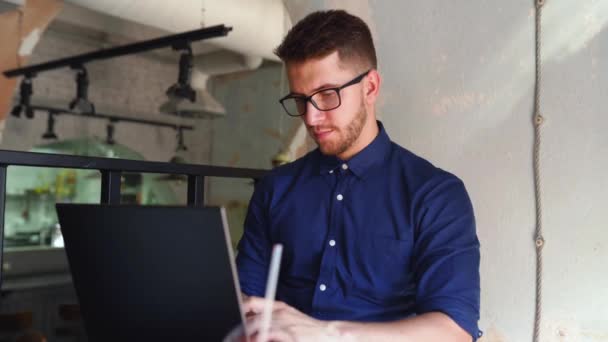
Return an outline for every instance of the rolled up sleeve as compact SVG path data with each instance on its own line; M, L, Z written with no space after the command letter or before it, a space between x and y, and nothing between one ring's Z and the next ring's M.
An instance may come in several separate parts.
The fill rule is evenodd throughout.
M447 173L432 179L424 185L417 196L416 240L414 248L414 270L417 283L416 312L420 314L430 312L441 312L447 315L476 340L480 335L478 325L480 306L480 282L479 267L480 261L479 242L476 234L475 219L472 205L463 183L456 177Z
M262 180L256 184L249 206L244 225L244 233L237 247L238 251L236 259L240 286L243 293L252 296L263 296L264 294L268 267L270 260L271 242L268 233L268 221L266 205L267 201L267 193L265 181Z

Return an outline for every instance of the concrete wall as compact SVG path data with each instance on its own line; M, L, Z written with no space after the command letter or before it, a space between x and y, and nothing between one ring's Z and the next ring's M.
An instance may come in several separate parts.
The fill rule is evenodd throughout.
M287 116L283 112L278 100L286 92L287 84L282 65L270 62L256 70L215 77L211 80L210 91L226 108L228 114L225 118L214 120L211 154L211 164L216 165L270 169L272 158L289 139L301 121ZM218 178L212 178L209 183L208 203L226 205L229 213L229 223L233 231L233 239L235 243L240 239L248 202L253 191L253 183L249 180Z
M393 140L464 179L473 201L482 248L482 318L480 324L485 333L483 341L531 341L534 317L535 253L533 241L535 218L532 165L533 131L531 122L534 79L534 2L530 0L500 1L337 1L287 1L295 22L311 10L339 7L352 11L368 21L375 35L383 83L380 116ZM587 1L549 0L543 12L543 75L542 106L545 119L541 157L545 247L544 252L542 341L608 341L608 276L605 270L608 262L608 213L605 209L605 194L608 189L608 139L606 133L608 121L603 104L608 96L608 1Z

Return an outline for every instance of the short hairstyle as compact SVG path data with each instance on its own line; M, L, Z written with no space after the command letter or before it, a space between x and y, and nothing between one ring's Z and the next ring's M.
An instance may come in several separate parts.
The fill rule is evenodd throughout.
M282 42L275 50L275 54L285 63L294 62L302 62L314 58L321 58L337 51L341 61L350 62L361 64L367 68L377 68L377 61L375 48L369 26L360 18L350 14L343 10L328 10L314 12L308 15L291 28Z

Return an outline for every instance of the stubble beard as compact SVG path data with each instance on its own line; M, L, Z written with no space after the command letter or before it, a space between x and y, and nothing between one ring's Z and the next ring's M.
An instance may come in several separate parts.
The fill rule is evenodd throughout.
M317 144L321 152L325 155L332 155L334 156L342 154L348 150L356 141L358 139L367 120L367 113L365 107L361 106L359 111L355 117L347 126L344 130L338 130L334 127L332 127L338 136L338 141L328 141L321 144L317 142Z

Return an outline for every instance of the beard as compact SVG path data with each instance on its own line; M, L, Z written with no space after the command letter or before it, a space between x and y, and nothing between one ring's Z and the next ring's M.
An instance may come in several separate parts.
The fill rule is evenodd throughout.
M335 139L322 142L322 143L316 142L321 152L325 155L331 155L335 156L343 153L351 147L359 137L367 120L367 112L364 106L362 105L358 113L344 129L339 129L336 127L330 127L336 135Z

